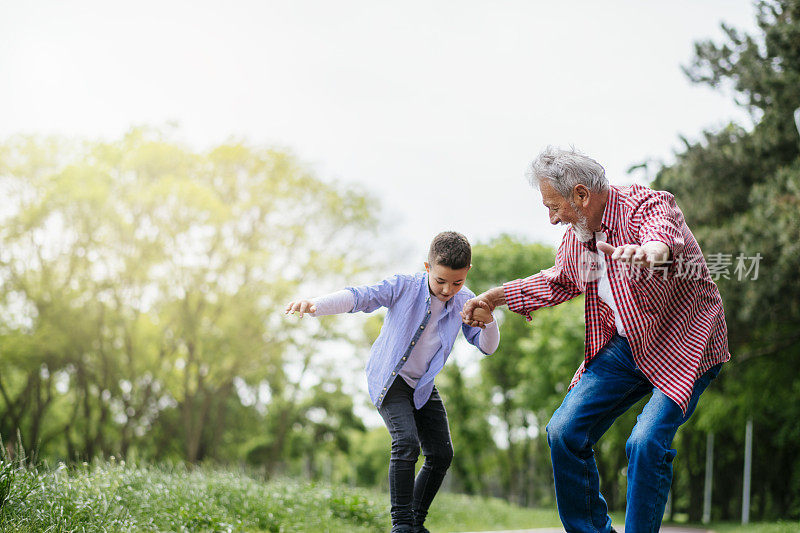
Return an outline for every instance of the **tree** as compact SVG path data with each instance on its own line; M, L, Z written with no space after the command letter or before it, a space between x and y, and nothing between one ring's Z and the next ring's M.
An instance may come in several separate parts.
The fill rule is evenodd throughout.
M19 430L29 446L72 459L129 452L131 447L157 458L174 454L192 462L228 454L222 448L231 430L254 431L234 423L242 413L241 391L265 387L270 396L266 415L275 421L275 437L281 440L304 413L293 408L313 398L302 384L313 370L312 362L321 339L336 338L334 319L309 327L281 319L285 301L309 283L341 283L344 277L369 268L373 255L366 245L375 228L375 202L357 190L319 181L287 153L231 141L200 154L172 140L166 132L136 127L118 141L70 143L63 140L19 136L0 145L0 184L8 199L0 230L0 306L6 319L0 332L0 429L7 443ZM339 387L316 399L336 405L340 417L349 404L338 405L330 395L343 395Z
M653 186L673 191L707 258L713 254L723 254L730 268L717 281L724 300L732 358L711 390L705 393L695 420L680 434L676 476L688 494L701 495L703 445L705 431L716 431L718 443L730 443L730 448L716 446L717 455L715 511L720 517L733 518L741 507L741 447L746 419L754 419L756 448L753 485L752 515L759 518L800 517L800 463L797 458L800 430L795 422L800 416L797 397L800 381L793 369L800 361L798 326L800 322L800 284L796 273L800 270L800 223L797 214L800 203L800 138L793 122L793 111L800 106L800 3L796 0L761 1L755 4L759 35L747 35L723 24L727 40L721 44L708 41L696 44L694 62L685 70L693 82L732 89L738 102L749 110L754 124L751 131L732 123L718 132L705 132L702 142L686 142L675 164L660 169ZM758 258L758 273L742 276L736 260ZM699 519L699 506L690 507L690 518Z

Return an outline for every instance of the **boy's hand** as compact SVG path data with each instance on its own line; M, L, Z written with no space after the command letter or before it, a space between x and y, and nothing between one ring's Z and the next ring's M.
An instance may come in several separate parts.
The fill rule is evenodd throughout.
M298 311L299 317L302 318L304 313L310 313L312 314L316 312L316 306L309 300L302 299L294 302L290 302L285 310L285 314L293 314Z
M477 307L472 310L472 325L484 329L486 326L486 324L491 324L494 320L494 316L488 311L482 307Z
M485 301L478 298L467 300L461 313L462 319L464 323L473 327L477 327L484 329L488 323L491 323L494 319L490 305Z
M491 312L499 305L506 305L504 292L502 286L488 290L473 298L466 301L461 312L462 319L465 324L475 327L485 327L485 324L490 322L484 322L476 319L474 315L477 309L482 309L491 316Z

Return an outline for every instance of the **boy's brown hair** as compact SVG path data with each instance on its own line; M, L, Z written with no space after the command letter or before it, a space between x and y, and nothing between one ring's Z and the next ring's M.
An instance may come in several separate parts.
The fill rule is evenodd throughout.
M465 236L459 233L451 231L446 231L435 236L430 246L428 257L428 262L431 266L436 265L440 265L448 267L454 270L458 270L469 267L471 263L471 248L470 244Z

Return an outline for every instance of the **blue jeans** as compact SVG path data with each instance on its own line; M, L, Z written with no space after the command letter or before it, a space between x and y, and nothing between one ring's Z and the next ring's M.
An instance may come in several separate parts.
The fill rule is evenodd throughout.
M413 396L414 390L398 375L387 393L379 411L392 437L389 477L392 525L394 531L405 526L422 526L430 506L441 485L453 457L453 449L445 407L435 387L428 401L419 410L415 409ZM421 448L426 460L418 475L414 477L415 467Z
M647 394L652 393L626 443L628 462L627 504L625 530L632 533L658 532L662 520L672 478L672 462L678 452L670 447L678 428L691 416L702 393L719 372L721 364L711 368L696 381L686 414L682 412L679 406L651 384L635 364L627 339L615 334L589 364L576 386L568 392L563 402L553 415L547 427L559 515L567 532L610 532L611 524L606 502L599 490L599 475L592 448L618 417Z

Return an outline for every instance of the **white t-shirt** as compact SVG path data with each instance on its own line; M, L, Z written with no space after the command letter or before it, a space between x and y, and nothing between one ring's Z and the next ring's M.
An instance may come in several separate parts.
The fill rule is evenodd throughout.
M607 262L608 258L607 254L599 253L598 263L600 272L597 288L599 298L609 306L613 312L616 328L619 335L623 336L627 336L612 292L608 275ZM596 232L595 236L597 242L606 242L608 236L603 232Z
M415 388L418 381L426 372L434 355L436 354L441 346L441 342L438 332L438 321L444 307L445 303L434 297L430 298L430 317L426 327L420 336L399 373L410 386Z

